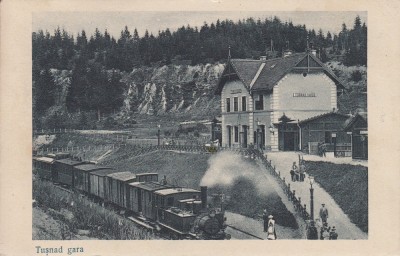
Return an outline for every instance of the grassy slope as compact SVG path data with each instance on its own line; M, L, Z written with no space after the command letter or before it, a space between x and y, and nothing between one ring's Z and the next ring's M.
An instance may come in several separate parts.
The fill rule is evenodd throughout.
M361 166L342 164L341 165L324 162L306 162L306 167L310 174L314 176L316 180L333 198L354 223L364 231L368 233L368 168Z
M107 160L107 165L115 168L121 171L130 171L135 173L146 172L158 172L161 179L166 174L168 183L176 183L179 185L194 188L199 188L200 181L208 167L207 162L210 155L203 155L184 153L178 153L166 151L157 151L138 156L127 157L123 161L109 162ZM124 154L123 150L121 150L117 153Z

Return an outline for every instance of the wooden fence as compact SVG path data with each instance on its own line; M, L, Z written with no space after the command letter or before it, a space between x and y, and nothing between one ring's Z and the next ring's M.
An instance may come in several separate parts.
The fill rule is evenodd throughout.
M44 148L44 147L36 151L37 156L38 155L44 155L50 153L72 152L83 151L83 152L92 151L101 151L108 150L117 149L124 145L125 144L110 144L106 145L93 145L79 146L67 147L69 146L62 147L58 147Z

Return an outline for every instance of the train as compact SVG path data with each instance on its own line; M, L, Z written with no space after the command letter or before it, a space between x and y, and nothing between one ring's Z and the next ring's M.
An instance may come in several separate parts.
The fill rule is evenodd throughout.
M230 235L225 233L226 225L225 211L220 207L213 207L207 203L207 187L203 186L198 190L181 187L167 183L166 177L159 181L158 173L142 173L122 172L110 167L102 166L73 157L66 152L33 157L33 169L36 177L50 181L57 185L64 186L83 194L102 204L110 204L122 211L134 221L149 228L169 234L172 239L224 240L230 239Z

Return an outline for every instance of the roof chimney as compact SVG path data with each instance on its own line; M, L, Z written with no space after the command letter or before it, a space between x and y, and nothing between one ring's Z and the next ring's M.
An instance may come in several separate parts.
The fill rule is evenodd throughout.
M286 50L283 52L283 56L284 58L288 56L292 55L292 51L290 50Z
M311 54L315 56L316 57L317 56L316 51L315 49L311 49Z

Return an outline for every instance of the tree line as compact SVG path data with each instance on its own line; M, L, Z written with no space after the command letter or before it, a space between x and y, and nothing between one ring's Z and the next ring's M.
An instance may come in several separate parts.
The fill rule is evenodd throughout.
M201 27L182 26L175 31L171 31L167 28L154 35L146 30L142 38L135 27L132 33L126 25L117 39L106 30L102 32L97 28L91 36L83 30L78 33L76 38L66 31L57 28L52 35L47 31L40 30L32 33L32 41L34 112L40 115L55 103L54 95L55 91L54 79L50 71L52 69L71 71L70 80L66 103L68 111L108 111L122 106L123 85L120 81L123 71L129 72L136 67L185 63L193 65L203 63L224 62L228 56L228 46L230 46L232 58L258 58L263 55L280 56L282 51L288 48L296 52L305 52L308 43L317 49L321 60L326 61L337 56L342 56L345 65L367 65L367 27L357 15L351 30L343 23L341 33L335 34L328 32L324 34L322 30L307 29L305 25L295 25L291 22L283 22L277 17L262 20L250 18L235 22L231 20L219 20L210 24L205 22Z

